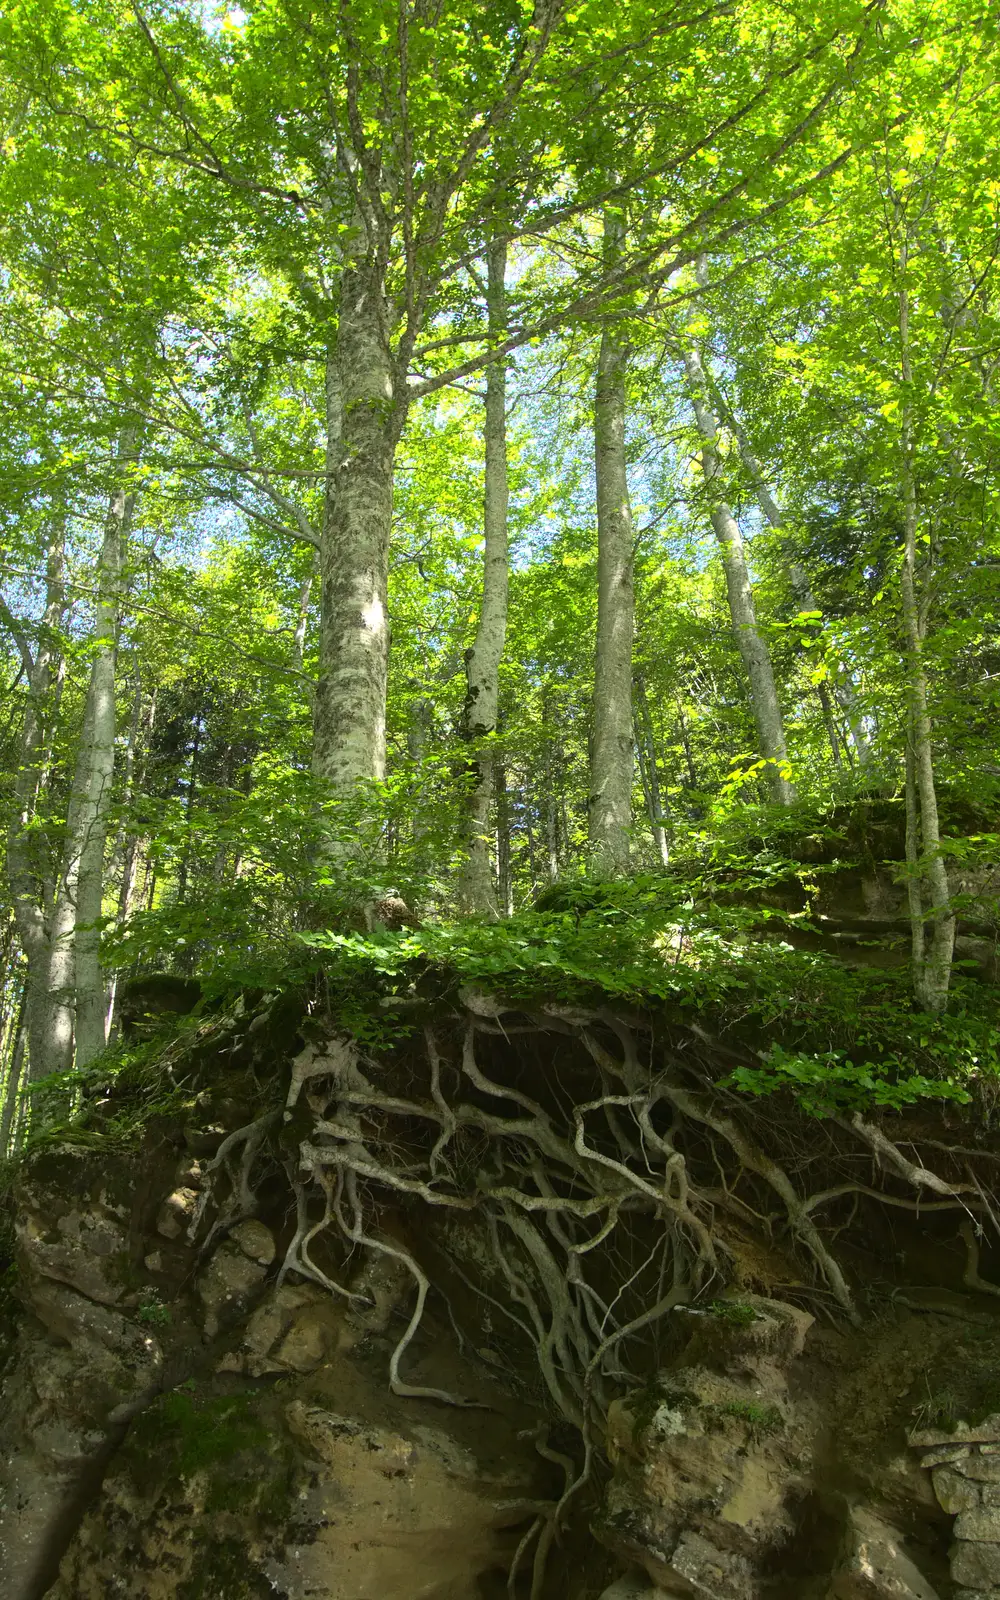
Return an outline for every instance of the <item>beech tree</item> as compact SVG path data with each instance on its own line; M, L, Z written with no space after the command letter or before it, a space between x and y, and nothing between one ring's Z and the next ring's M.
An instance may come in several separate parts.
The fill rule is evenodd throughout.
M117 984L138 966L250 972L265 946L317 922L376 927L385 902L420 917L505 916L560 879L660 872L711 848L765 799L789 817L864 795L907 799L914 992L928 1011L947 1004L956 918L948 807L992 783L994 195L981 113L993 95L990 41L956 42L948 5L696 6L403 6L355 0L336 13L267 0L216 17L193 5L61 0L40 19L17 4L2 19L10 139L3 183L0 394L5 551L0 622L7 671L2 1069L16 1093L26 1057L39 1075L99 1056Z

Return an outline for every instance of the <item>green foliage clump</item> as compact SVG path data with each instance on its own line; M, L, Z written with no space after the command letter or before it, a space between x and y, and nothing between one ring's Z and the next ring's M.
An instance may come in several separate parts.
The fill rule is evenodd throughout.
M907 1072L898 1055L891 1061L854 1063L841 1051L790 1052L773 1043L759 1067L739 1066L724 1081L724 1085L755 1096L765 1096L788 1090L807 1114L817 1118L874 1107L898 1110L926 1099L969 1103L973 1096L956 1077L931 1078L919 1073Z
M710 1302L707 1308L712 1315L730 1323L743 1327L749 1326L759 1319L759 1315L751 1305L732 1300L715 1300Z
M726 1087L755 1096L788 1091L810 1115L823 1116L864 1108L899 1109L925 1099L968 1102L976 1085L1000 1078L1000 1033L986 986L957 978L949 1012L933 1015L914 1008L908 971L846 966L826 953L798 949L783 939L763 938L761 928L797 921L797 914L759 902L770 886L788 879L789 860L776 858L758 867L707 869L696 875L648 875L610 884L574 883L500 924L474 919L366 934L330 931L299 936L322 959L332 1005L362 1041L376 1045L405 1035L421 1021L421 1009L466 986L496 994L512 1005L629 1003L682 1025L692 1021L758 1053L759 1063L741 1065L725 1079Z
M242 1482L242 1503L253 1502L254 1494L247 1484L250 1457L254 1461L253 1480L260 1479L261 1457L269 1458L275 1443L258 1410L258 1397L252 1394L204 1397L180 1387L160 1397L142 1416L133 1429L129 1440L130 1463L139 1476L160 1476L164 1473L183 1482L200 1472L235 1466L248 1469L237 1474Z

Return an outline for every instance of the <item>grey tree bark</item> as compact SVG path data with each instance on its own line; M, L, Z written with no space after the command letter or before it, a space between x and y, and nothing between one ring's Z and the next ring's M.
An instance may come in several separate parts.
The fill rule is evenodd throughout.
M30 1077L34 1079L70 1067L73 1037L73 989L72 934L75 911L75 876L71 876L71 898L67 908L65 877L55 859L48 829L33 825L46 791L52 734L63 662L57 636L65 611L64 553L65 519L60 514L51 524L46 557L46 600L34 655L25 637L17 638L27 673L28 694L20 735L7 847L8 873L20 940L28 963L26 1006ZM13 631L17 627L8 612L5 619Z
M125 429L119 441L118 460L122 480L113 492L106 521L98 569L98 591L93 639L94 657L91 670L77 778L68 821L64 884L77 874L74 930L76 1011L75 1024L76 1066L85 1066L105 1047L108 1009L105 983L99 957L105 874L105 850L115 764L116 710L115 682L120 580L124 551L136 498L128 480L128 469L138 458L138 436L134 426Z
M506 642L509 582L508 545L508 479L506 421L506 372L502 359L486 368L483 590L476 636L466 655L466 694L462 720L462 737L477 745L496 731L499 696L499 670ZM499 911L490 856L490 816L495 786L495 762L492 753L478 748L470 758L471 787L465 821L465 857L459 877L459 899L463 909L497 918ZM507 241L495 238L487 248L488 279L487 284L489 334L492 341L500 342L507 336L506 285Z
M385 768L385 709L389 638L387 607L388 548L392 513L393 463L405 402L396 403L381 269L359 226L360 239L345 264L341 282L336 350L328 361L328 477L321 554L322 591L319 636L319 669L314 701L313 769L334 796L347 797L363 781L382 779Z
M919 1003L932 1013L943 1010L947 1002L954 950L955 922L941 841L933 757L932 731L924 653L926 617L918 596L917 563L918 508L914 455L915 449L911 392L913 379L909 331L909 294L907 282L907 240L904 232L900 248L898 314L901 361L900 442L900 482L904 527L904 549L900 580L904 633L908 718L906 782L908 894L911 925L914 992ZM920 853L917 857L917 821ZM925 896L930 905L925 917Z
M597 366L594 412L594 437L598 538L598 597L593 716L590 746L590 786L588 819L590 869L600 876L615 876L628 870L634 773L632 701L632 660L634 633L633 523L627 480L625 439L627 350L611 323L604 323ZM605 215L605 252L612 255L621 249L623 230L621 220L609 214Z
M651 828L661 863L666 868L669 863L669 844L667 830L667 817L661 792L654 728L643 676L639 675L636 680L636 699L638 715L637 742Z
M787 774L788 760L783 718L769 652L758 628L742 533L724 493L723 468L718 446L718 423L710 402L708 385L697 345L689 344L683 351L688 393L701 439L700 464L708 500L709 514L722 556L733 632L749 681L751 705L769 795L774 802L787 806L795 800L795 792Z

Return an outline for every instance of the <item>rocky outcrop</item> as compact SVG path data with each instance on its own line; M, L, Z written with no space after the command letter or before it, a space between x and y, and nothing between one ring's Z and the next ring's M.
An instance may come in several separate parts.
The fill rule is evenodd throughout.
M648 1387L613 1405L608 1421L608 1451L614 1470L597 1527L600 1536L615 1550L636 1562L662 1591L714 1600L761 1600L774 1556L791 1540L795 1525L794 1495L803 1488L812 1452L811 1428L788 1399L786 1369L800 1353L812 1318L794 1307L753 1296L719 1303L704 1313L684 1310L693 1332L682 1357Z
M466 1365L440 1328L423 1357L428 1375L464 1389L476 1403L460 1413L389 1395L386 1380L387 1341L314 1284L275 1282L276 1246L272 1231L256 1218L242 1221L202 1259L177 1224L190 1218L200 1190L200 1163L174 1150L113 1166L94 1152L66 1147L30 1162L17 1190L19 1292L23 1305L16 1355L5 1374L0 1421L0 1566L4 1600L244 1600L260 1595L296 1600L322 1594L333 1600L462 1600L502 1582L524 1524L551 1494L552 1468L518 1432L538 1419Z

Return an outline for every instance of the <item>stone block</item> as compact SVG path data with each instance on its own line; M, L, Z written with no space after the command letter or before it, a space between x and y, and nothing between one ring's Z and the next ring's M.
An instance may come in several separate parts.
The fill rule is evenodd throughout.
M954 1535L957 1540L982 1542L1000 1545L1000 1507L980 1507L962 1511L958 1516L954 1528Z
M174 1241L185 1233L193 1217L198 1195L192 1188L178 1187L162 1203L157 1220L156 1227L161 1236Z
M1000 1544L957 1539L950 1552L951 1576L956 1583L973 1589L988 1590L1000 1587Z
M956 1514L977 1509L981 1503L981 1491L979 1485L952 1468L941 1466L933 1469L932 1480L936 1497L941 1507L950 1514Z
M921 1465L926 1468L930 1468L936 1465L947 1464L953 1464L971 1457L973 1453L972 1447L965 1445L950 1445L937 1447L923 1452L921 1459Z
M1000 1484L1000 1456L987 1456L977 1453L970 1453L967 1459L957 1463L955 1469L968 1479L987 1484Z
M239 1223L230 1230L230 1236L247 1257L265 1266L271 1265L275 1259L276 1247L274 1238L270 1230L260 1221L250 1218Z
M208 1338L214 1337L226 1321L245 1306L259 1287L265 1276L265 1269L259 1264L251 1261L227 1243L221 1247L212 1258L198 1282L198 1293L205 1310L205 1333Z
M1000 1439L1000 1413L990 1415L974 1426L962 1421L946 1431L938 1429L917 1429L908 1436L910 1445L917 1448L968 1444L996 1445Z

